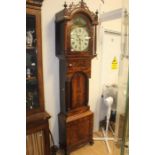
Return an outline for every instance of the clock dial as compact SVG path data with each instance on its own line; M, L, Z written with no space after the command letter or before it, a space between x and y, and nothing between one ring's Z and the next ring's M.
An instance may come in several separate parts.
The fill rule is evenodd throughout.
M71 51L87 51L89 46L89 41L90 37L88 31L86 27L79 27L81 26L72 28L71 33L71 41L70 39L71 43Z

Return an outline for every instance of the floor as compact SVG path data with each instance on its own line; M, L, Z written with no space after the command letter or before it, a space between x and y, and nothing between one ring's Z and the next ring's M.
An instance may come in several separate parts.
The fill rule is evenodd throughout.
M111 148L111 151L113 152L109 153L106 146L106 145L104 141L94 141L94 144L93 145L89 145L89 144L71 153L70 155L120 155L120 148L117 146L116 146L115 142L110 141L109 144ZM100 132L96 132L98 133L94 133L94 137L98 136L102 136ZM63 153L60 149L57 153L57 155L63 155Z

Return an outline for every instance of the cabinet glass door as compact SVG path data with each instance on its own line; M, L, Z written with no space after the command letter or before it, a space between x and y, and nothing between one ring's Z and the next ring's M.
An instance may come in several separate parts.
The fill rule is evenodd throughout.
M34 15L26 14L26 106L27 110L34 109L38 108L39 107L39 103L38 86L38 80L37 63L37 49L36 28L36 19Z

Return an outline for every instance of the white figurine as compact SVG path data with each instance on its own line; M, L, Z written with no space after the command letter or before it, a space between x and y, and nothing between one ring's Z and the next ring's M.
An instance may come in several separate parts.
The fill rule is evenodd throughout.
M26 34L26 42L27 46L32 47L33 41L33 35L34 31L27 31Z

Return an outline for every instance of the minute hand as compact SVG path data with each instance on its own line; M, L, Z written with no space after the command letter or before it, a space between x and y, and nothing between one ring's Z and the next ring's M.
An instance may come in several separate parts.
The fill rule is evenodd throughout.
M79 36L79 38L80 50L82 50L81 47L81 38Z

